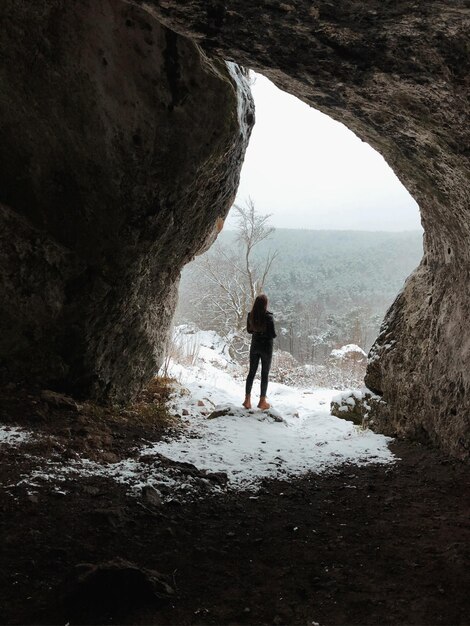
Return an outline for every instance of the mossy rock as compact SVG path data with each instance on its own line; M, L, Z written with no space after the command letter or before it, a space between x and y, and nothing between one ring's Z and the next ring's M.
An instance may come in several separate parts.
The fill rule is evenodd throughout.
M368 426L368 418L372 407L378 402L384 403L380 398L367 389L355 390L343 393L333 398L330 405L330 413L336 417L350 421L357 425L364 426Z

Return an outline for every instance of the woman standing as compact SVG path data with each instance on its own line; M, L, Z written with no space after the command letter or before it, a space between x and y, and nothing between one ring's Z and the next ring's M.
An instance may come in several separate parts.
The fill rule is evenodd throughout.
M273 340L276 336L274 325L273 315L267 310L268 300L267 296L263 294L257 296L254 302L252 309L248 315L247 320L247 332L251 334L252 338L250 350L250 367L246 383L246 394L243 406L248 409L251 409L251 392L254 379L258 368L259 362L261 359L261 393L258 408L265 410L269 409L270 405L267 401L267 390L269 370L270 370L273 351Z

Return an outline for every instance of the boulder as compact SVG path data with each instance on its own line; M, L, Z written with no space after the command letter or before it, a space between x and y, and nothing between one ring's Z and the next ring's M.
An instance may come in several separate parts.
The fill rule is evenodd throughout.
M354 364L365 364L367 361L367 355L362 348L355 344L348 344L336 349L332 350L330 354L330 361L333 363L345 363L353 365Z
M161 361L176 301L178 275L183 265L212 241L234 199L244 153L254 119L252 98L244 74L235 64L208 57L196 44L165 27L149 12L122 0L37 1L3 0L0 6L0 166L0 379L26 380L84 397L118 401L128 400L155 372Z
M353 422L355 425L367 427L372 429L377 423L377 415L386 414L387 410L386 403L378 396L368 389L362 389L343 392L335 396L330 403L330 411L333 416ZM396 432L386 432L390 435L394 435Z
M159 506L162 504L162 500L160 492L151 485L146 485L142 487L142 497L145 502L153 506Z
M77 587L74 593L75 598L82 606L91 607L95 605L101 607L111 607L116 610L122 607L133 607L145 602L156 600L165 600L174 597L175 592L164 575L152 569L143 568L134 563L121 558L116 558L112 560L95 564L78 564L77 569Z
M69 396L49 390L42 390L40 396L42 400L53 408L70 410L74 412L78 412L79 408L74 399Z

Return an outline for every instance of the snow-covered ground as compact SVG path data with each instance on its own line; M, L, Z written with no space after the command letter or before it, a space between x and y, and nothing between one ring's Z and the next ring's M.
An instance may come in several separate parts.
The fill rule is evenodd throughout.
M28 432L21 428L17 427L0 425L0 444L8 445L13 446L17 446L27 441L31 436Z
M200 470L228 475L228 488L255 490L263 478L286 478L310 472L323 472L344 464L390 463L395 460L388 446L389 438L364 430L330 414L330 402L338 390L312 387L299 389L272 382L267 393L273 409L265 413L257 409L247 410L241 406L244 396L244 372L231 359L224 341L213 332L195 332L192 328L179 329L180 363L171 363L169 372L181 385L172 399L172 410L180 416L186 427L184 436L150 444L142 448L136 457L116 463L99 464L84 458L67 462L49 461L21 482L39 488L41 480L59 482L71 477L103 476L124 484L134 493L149 484L160 491L164 499L183 497L194 490L200 482L174 464L161 463L162 457L178 462L190 463ZM34 434L12 428L0 430L0 443L18 444ZM212 490L220 490L220 483L210 484ZM253 392L259 391L259 380L255 380ZM256 406L257 396L253 394L253 405ZM201 479L209 485L211 480ZM149 457L157 460L148 463ZM215 410L217 417L211 415Z
M160 453L174 460L189 462L200 468L215 472L226 472L232 485L242 487L254 486L264 477L284 477L308 472L321 472L347 462L360 465L366 463L390 463L394 458L388 447L389 438L361 429L349 422L332 416L329 411L332 398L338 394L338 390L319 388L298 389L271 382L268 392L273 411L263 412L255 408L249 411L240 406L244 398L244 381L232 371L235 366L228 358L222 369L220 365L221 353L220 344L201 332L197 340L201 348L197 364L190 366L172 364L171 373L190 393L177 399L175 405L179 413L188 412L186 419L192 436L156 444L146 450ZM229 413L212 419L206 419L213 410ZM255 381L253 392L259 390L259 381ZM253 394L253 404L256 408L257 397Z

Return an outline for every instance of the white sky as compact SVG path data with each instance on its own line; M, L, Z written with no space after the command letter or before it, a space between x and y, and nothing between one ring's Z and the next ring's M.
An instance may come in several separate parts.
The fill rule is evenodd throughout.
M336 229L345 230L381 230L396 231L421 229L418 206L384 160L382 156L343 125L279 89L265 77L257 74L252 89L256 107L256 122L243 166L237 203L242 203L250 195L260 213L272 213L271 224L279 228ZM229 216L227 227L233 224Z

